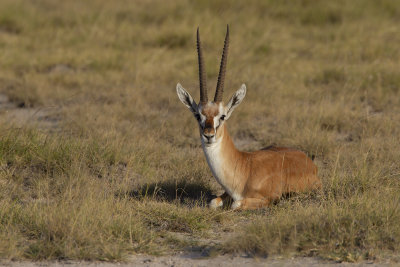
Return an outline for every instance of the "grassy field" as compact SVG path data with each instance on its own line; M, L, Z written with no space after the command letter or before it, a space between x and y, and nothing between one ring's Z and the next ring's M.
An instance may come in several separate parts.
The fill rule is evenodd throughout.
M10 121L0 123L0 257L10 259L76 259L120 261L135 253L166 254L189 249L205 249L221 253L237 253L261 256L274 254L317 256L342 261L391 259L399 262L400 239L400 3L392 0L322 1L184 1L104 1L1 0L0 5L0 92L7 95L20 109L50 109L47 119L54 121L54 129L43 128L39 122L21 127ZM208 209L206 204L210 197L221 191L206 163L200 144L196 122L177 97L175 87L178 81L198 100L198 77L195 32L198 25L201 29L209 87L214 89L227 22L230 26L231 39L225 90L225 100L245 82L248 90L247 97L228 122L230 132L240 150L253 150L272 144L295 147L315 156L324 188L322 192L284 199L264 210L244 212Z

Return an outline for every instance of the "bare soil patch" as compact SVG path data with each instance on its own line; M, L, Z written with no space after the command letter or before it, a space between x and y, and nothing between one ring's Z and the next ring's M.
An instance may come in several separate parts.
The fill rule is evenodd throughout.
M0 94L0 123L4 124L5 123L10 124L17 127L30 126L34 126L40 129L45 129L51 131L57 131L58 124L59 120L59 115L60 107L42 107L34 108L22 107L18 107L15 103L11 102L7 95L3 94Z
M25 267L48 266L52 266L56 267L61 266L67 266L71 267L86 266L111 267L118 266L122 267L135 266L158 267L187 267L185 266L212 267L216 266L220 267L227 266L233 267L240 266L252 266L256 267L261 266L299 267L308 266L330 266L334 267L347 266L361 267L362 266L393 266L386 262L375 263L371 262L351 263L326 261L318 258L305 257L283 258L276 257L262 258L255 258L227 255L223 255L212 257L204 257L199 254L196 253L192 254L182 254L167 256L155 257L157 256L138 255L132 256L127 262L121 263L97 262L75 261L59 261L55 262L51 261L41 262L15 262L9 261L1 262L0 264L6 266Z

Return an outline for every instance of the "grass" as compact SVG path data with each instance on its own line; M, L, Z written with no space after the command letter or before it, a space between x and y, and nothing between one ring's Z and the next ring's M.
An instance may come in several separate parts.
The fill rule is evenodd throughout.
M117 162L114 153L106 143L102 145L88 141L79 141L69 138L51 138L33 131L29 132L2 129L9 134L2 136L1 146L2 172L1 209L1 235L9 238L11 242L16 242L13 247L1 252L3 257L24 257L33 259L66 258L112 260L122 259L129 252L144 252L158 254L165 251L163 237L168 231L177 232L188 232L194 234L207 230L211 221L220 221L219 213L208 209L204 213L204 208L194 202L193 208L153 200L153 195L143 201L133 196L127 191L130 181ZM181 183L175 186L185 189L185 184Z
M0 257L11 259L76 259L120 261L135 253L166 254L195 247L206 247L211 241L220 253L244 253L261 256L273 254L319 256L340 261L350 261L390 259L397 262L400 246L399 210L400 180L400 114L399 29L400 5L392 1L253 1L246 3L239 1L157 1L67 1L63 2L5 0L0 3L0 92L7 95L20 109L57 107L56 131L47 131L38 124L18 127L10 120L0 125ZM206 209L206 202L220 190L207 165L200 147L195 121L176 96L175 85L179 81L198 99L197 62L195 46L195 28L200 25L210 88L215 85L226 23L232 28L225 100L244 82L249 90L246 99L228 122L229 130L240 148L253 150L273 144L295 147L315 156L325 190L311 195L300 195L285 199L265 210L250 212Z

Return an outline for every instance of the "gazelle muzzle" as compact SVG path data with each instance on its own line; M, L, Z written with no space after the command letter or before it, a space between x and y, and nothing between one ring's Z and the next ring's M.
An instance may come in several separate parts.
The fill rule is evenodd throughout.
M205 128L203 131L203 136L207 138L209 140L215 136L215 129L213 128Z

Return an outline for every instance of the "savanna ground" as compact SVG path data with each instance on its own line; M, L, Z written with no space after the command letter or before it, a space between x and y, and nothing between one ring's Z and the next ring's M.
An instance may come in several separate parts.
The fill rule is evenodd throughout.
M27 260L60 259L121 261L136 253L166 255L180 251L201 250L211 255L229 253L251 255L316 256L339 261L388 260L399 261L400 244L400 2L387 0L377 1L170 1L104 1L1 0L0 5L0 94L10 99L13 112L23 113L25 120L16 122L4 106L0 111L0 257L4 259ZM324 187L322 191L284 199L264 210L243 212L207 209L207 201L221 190L208 168L201 147L195 119L177 98L175 86L178 81L198 99L197 56L195 46L195 31L198 24L201 29L210 92L215 86L227 22L232 30L225 90L225 100L244 82L248 89L247 97L227 123L239 149L251 150L275 144L298 148L315 157ZM37 112L41 113L40 119L34 119Z

